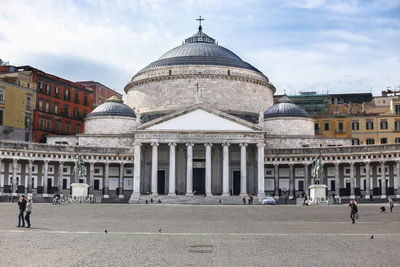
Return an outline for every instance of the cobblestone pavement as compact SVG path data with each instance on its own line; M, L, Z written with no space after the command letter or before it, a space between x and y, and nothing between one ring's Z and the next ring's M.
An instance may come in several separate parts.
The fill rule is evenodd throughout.
M16 228L18 211L17 204L0 203L0 266L16 266L20 265L41 266L221 266L268 266L275 265L298 266L374 266L380 265L393 266L400 265L398 250L400 246L400 209L395 208L394 213L379 213L379 205L360 204L360 219L354 226L350 222L348 205L316 207L290 206L211 206L177 205L70 204L58 206L47 204L33 204L32 229Z

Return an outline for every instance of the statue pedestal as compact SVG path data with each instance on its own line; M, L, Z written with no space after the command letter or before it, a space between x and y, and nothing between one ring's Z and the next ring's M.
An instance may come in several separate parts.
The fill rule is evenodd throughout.
M88 195L88 189L89 185L84 183L73 183L71 184L72 192L72 198L78 197L76 198L83 197L87 197Z
M327 186L326 185L316 184L314 185L309 186L310 192L310 202L316 204L324 203L327 202L326 195L326 190Z

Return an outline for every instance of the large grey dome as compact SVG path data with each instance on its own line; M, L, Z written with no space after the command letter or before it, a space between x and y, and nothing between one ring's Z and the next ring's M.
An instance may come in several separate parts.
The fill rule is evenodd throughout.
M128 106L124 104L121 100L114 96L113 96L108 99L107 99L105 103L102 104L93 110L87 117L102 116L117 116L130 117L135 118L136 116L134 110Z
M292 103L291 102L286 96L284 96L278 101L280 102L276 104L271 107L264 112L264 119L268 118L283 117L302 117L309 118L309 116L307 112L301 107Z
M200 28L198 33L186 39L184 44L174 48L162 55L157 61L153 62L140 71L138 74L149 70L168 66L183 65L209 65L226 66L242 68L258 72L262 74L260 71L248 63L243 61L235 54L231 51L223 47L218 45L214 39L203 33Z

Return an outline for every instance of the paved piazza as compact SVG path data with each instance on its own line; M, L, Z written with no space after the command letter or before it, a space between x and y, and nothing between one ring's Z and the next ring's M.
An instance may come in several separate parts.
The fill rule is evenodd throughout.
M214 206L172 205L72 204L57 206L49 204L34 204L32 219L32 229L17 229L17 203L0 203L0 266L26 265L73 266L107 266L111 265L140 266L269 266L274 264L292 266L375 266L383 264L390 266L399 265L398 249L400 245L400 212L396 208L395 212L382 214L378 212L380 204L360 204L360 220L354 225L350 224L348 205L318 207L286 206ZM374 238L370 239L372 233Z

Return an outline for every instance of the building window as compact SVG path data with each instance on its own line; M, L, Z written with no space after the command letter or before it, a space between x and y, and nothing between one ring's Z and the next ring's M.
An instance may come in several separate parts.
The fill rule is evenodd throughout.
M366 124L366 129L369 130L373 130L374 129L373 125L373 121L367 121Z
M343 122L338 122L338 131L339 133L343 133L344 131L344 127Z
M395 131L400 131L400 120L396 120L395 123Z
M59 96L59 87L57 86L55 86L54 90L56 98L57 97Z
M0 87L0 103L3 104L4 104L4 91L5 93L4 87Z
M79 103L79 93L77 92L75 92L75 103Z
M67 122L66 127L66 134L70 134L70 124L71 123Z
M352 139L352 145L360 145L360 140L358 139Z
M74 107L73 114L73 116L74 118L78 118L79 112L78 111L78 107Z
M3 125L3 109L0 109L0 125Z
M381 138L380 142L381 141L380 143L383 144L387 144L387 138Z
M87 114L87 110L83 110L83 118L86 118Z
M60 133L61 129L61 123L58 119L55 123L55 131L58 133Z
M51 119L46 119L46 130L49 131L51 130Z
M45 111L47 114L50 110L50 102L49 101L45 101Z
M380 123L380 127L382 130L387 129L388 129L388 122L386 120L382 120Z
M25 141L28 142L30 141L30 134L31 133L27 132L25 134Z
M324 122L324 131L329 131L329 122Z
M44 129L44 120L45 119L41 118L39 120L39 129L42 130Z
M396 115L400 115L400 105L395 105L395 113Z
M400 138L398 137L399 138L395 138L395 143L400 143Z
M31 117L30 115L26 115L25 118L25 129L31 129Z
M38 87L41 91L43 88L43 82L41 81L39 81L37 87L38 85Z
M81 129L80 126L80 124L76 124L75 130L75 134L79 134Z
M43 100L41 99L39 99L38 103L38 107L39 111L43 111Z
M69 89L65 89L64 98L65 100L69 101L70 100L70 96Z
M319 133L319 124L317 123L315 123L314 126L315 133Z
M367 139L366 142L367 145L371 145L374 144L374 139Z
M51 88L50 84L46 84L46 93L47 95L51 95Z
M359 122L357 121L352 121L352 130L359 130Z
M58 104L56 101L54 104L54 113L57 114L58 114Z
M85 94L84 97L84 105L88 105L88 95Z
M64 107L64 111L63 112L64 116L68 117L69 115L69 109L68 111L69 107L68 104L65 104Z
M32 110L32 95L28 94L26 96L26 109L28 110Z

